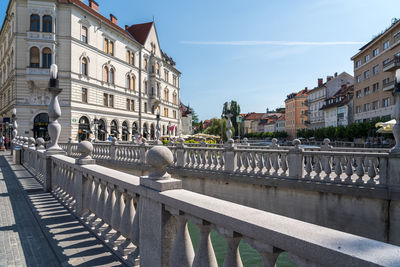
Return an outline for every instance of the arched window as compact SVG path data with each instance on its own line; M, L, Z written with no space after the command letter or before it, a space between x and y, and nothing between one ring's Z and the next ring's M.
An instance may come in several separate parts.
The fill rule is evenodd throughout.
M112 69L111 67L110 72L109 83L114 84L114 77L115 75L113 67Z
M127 51L126 56L126 60L129 65L130 62L130 51Z
M116 120L112 120L114 121L111 121L110 127L111 135L117 138L118 138L119 131L118 128L118 124Z
M52 63L52 59L51 50L48 48L44 48L42 54L42 62L43 68L50 68L50 67Z
M48 15L44 15L46 16L43 16L43 25L42 30L43 32L47 32L51 33L52 31L52 17Z
M177 95L175 91L173 94L173 104L177 104Z
M40 16L36 14L32 14L30 17L30 31L39 32L40 30Z
M135 91L135 78L133 75L130 80L131 84L131 90Z
M38 48L37 47L34 47L30 48L30 62L29 66L32 68L39 68L40 58L40 53Z
M144 68L147 72L148 63L148 60L146 59L144 59Z
M160 72L159 67L159 63L156 63L155 68L156 66L156 74L158 74L159 76Z
M85 116L81 116L79 120L78 137L79 141L87 140L91 132L89 119Z
M131 89L130 81L130 77L128 73L126 76L126 87L129 89Z
M103 70L103 81L108 83L109 81L109 71L107 66L105 66Z
M152 72L153 74L155 71L154 65L151 66Z
M88 74L88 62L86 58L84 56L81 61L81 74L87 76Z
M164 90L164 100L168 102L169 100L169 93L167 88L165 89Z

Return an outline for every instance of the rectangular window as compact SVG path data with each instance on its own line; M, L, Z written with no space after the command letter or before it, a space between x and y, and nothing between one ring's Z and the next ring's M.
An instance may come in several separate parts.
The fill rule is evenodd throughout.
M168 117L168 108L164 108L164 117Z
M114 42L113 41L109 41L109 54L112 56L114 56Z
M390 46L390 40L388 40L384 43L383 48L383 50L385 50L389 48Z
M372 105L372 109L375 110L379 109L379 100L377 100L373 102Z
M394 43L398 43L396 42L400 41L400 32L399 31L398 33L394 34L393 38L394 36Z
M104 106L108 107L108 94L104 93L103 98L103 102Z
M87 95L88 93L86 88L82 88L82 103L87 103L88 99L88 95Z
M175 76L173 76L173 86L176 87L177 87L177 77Z
M114 96L113 95L109 95L109 107L114 107Z
M362 63L361 60L358 60L355 65L356 68L360 67Z
M167 82L169 82L169 72L166 70L164 70L164 80Z
M376 57L379 53L379 48L377 48L373 50L373 57Z
M375 75L379 73L379 64L373 67L373 75Z
M366 96L370 94L370 90L369 87L365 87L367 88L364 88L364 95Z
M361 82L361 75L357 75L359 76L356 76L356 82L359 83Z
M135 111L135 101L133 100L131 100L131 111Z
M177 114L176 110L173 110L173 118L176 119L177 118Z
M388 58L383 61L383 65L385 65L389 63L390 62L390 58Z
M109 40L105 38L104 41L104 51L107 55L109 52Z
M81 41L85 43L88 43L87 37L88 35L88 29L86 27L82 26L81 32L82 31L81 37Z
M364 111L370 111L370 103L366 103L365 105L364 103Z
M144 111L146 114L148 109L147 108L147 102L144 102Z
M387 78L382 81L383 82L383 86L384 86L390 82L390 78Z
M378 91L379 91L379 83L375 83L374 85L373 83L373 91L374 93Z
M129 112L131 109L131 108L130 104L130 102L131 104L130 99L127 98L126 101L126 108Z
M390 106L390 97L386 97L388 98L384 98L382 101L382 107L386 107Z
M365 63L369 61L370 59L370 55L369 54L364 57L364 61Z
M364 79L369 79L370 77L370 70L368 70L364 72Z
M126 54L126 61L129 65L130 61L130 51L127 51Z

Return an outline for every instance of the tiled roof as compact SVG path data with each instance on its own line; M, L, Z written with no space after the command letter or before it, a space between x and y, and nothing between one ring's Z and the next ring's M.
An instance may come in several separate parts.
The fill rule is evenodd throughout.
M351 86L343 85L339 91L332 97L326 100L325 99L325 104L319 109L322 110L327 109L335 107L339 107L344 105L348 103L352 98L352 96L354 92L354 87L352 84ZM331 99L335 100L334 101L333 103L329 103L327 102ZM339 97L342 97L342 100L338 101L335 99Z
M182 117L186 117L188 114L192 114L190 107L185 105L181 102L180 103L180 109Z
M131 26L127 28L127 30L140 44L144 45L145 42L153 23L154 22L147 22L149 23L136 24Z
M259 113L251 112L253 113L249 113L242 119L245 120L259 120L263 117L265 113Z

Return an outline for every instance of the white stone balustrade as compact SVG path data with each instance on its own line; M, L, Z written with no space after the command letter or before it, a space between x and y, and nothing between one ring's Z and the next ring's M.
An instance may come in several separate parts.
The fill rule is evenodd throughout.
M49 155L49 163L44 152L24 145L24 165L38 173L45 172L44 179L52 181L43 184L51 184L51 190L71 211L75 213L117 253L130 265L157 266L217 266L209 235L212 228L226 238L227 251L223 266L242 266L238 245L241 240L246 242L260 253L263 260L263 266L274 266L279 253L286 251L292 261L301 266L400 266L400 247L349 234L207 196L180 189L176 181L165 175L160 178L139 177L130 175L95 164L76 164L75 159L64 155ZM339 174L340 178L346 173L345 165L350 164L352 172L362 179L366 185L371 179L376 183L376 174L382 172L382 161L387 161L387 156L357 154L350 158L346 153L309 152L305 152L305 164L300 167L306 169L311 178L318 174L323 180L328 173L330 179ZM276 156L279 160L273 160L257 150L239 150L240 158L244 157L248 172L265 172L270 164L270 172L275 172L274 164L280 174L284 173L288 152L276 150L269 154ZM208 166L208 152L214 153L212 149L196 149L191 152L195 156L189 156L190 162L199 166ZM200 240L195 253L187 228L188 220L197 225L200 231ZM38 163L42 157L44 165L50 164L50 171ZM161 185L161 190L156 190L155 184ZM287 168L284 175L288 175ZM245 168L242 164L241 171ZM172 183L172 188L167 183Z

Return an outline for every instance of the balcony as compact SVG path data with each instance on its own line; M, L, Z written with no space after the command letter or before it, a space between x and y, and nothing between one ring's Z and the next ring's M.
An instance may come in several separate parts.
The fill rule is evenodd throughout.
M37 40L48 41L55 42L55 35L54 33L44 32L34 32L28 31L27 34L27 40Z
M50 75L50 69L48 68L33 68L27 67L26 70L26 80L41 81L43 80L44 81L48 82Z
M400 67L400 56L394 56L394 58L388 62L383 64L383 69L381 69L385 72L393 71Z
M394 89L394 81L389 81L391 82L383 82L382 90L384 91L388 91Z

